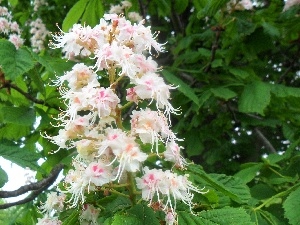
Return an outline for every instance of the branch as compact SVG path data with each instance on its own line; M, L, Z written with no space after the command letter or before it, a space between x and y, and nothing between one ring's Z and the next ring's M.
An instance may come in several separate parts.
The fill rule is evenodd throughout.
M18 189L14 191L0 191L0 197L3 198L15 197L25 193L29 191L32 191L30 195L26 197L26 198L16 202L2 204L0 205L0 209L4 209L8 208L12 206L23 204L33 200L34 199L41 193L53 184L57 178L60 172L63 168L64 167L62 164L58 164L50 173L49 176L40 181L26 185L22 186Z
M210 71L212 62L213 62L215 58L216 50L218 49L219 41L221 33L224 29L220 26L216 27L213 27L212 30L216 32L216 37L214 43L212 45L211 53L211 57L209 62L207 66L204 71L206 73Z
M34 98L33 96L28 93L24 91L20 88L14 84L10 83L8 86L13 89L17 91L23 95L25 97L35 103L40 104L44 104L46 103L42 100Z
M143 4L142 0L138 0L138 1L140 8L140 9L143 19L146 19L146 8L147 6Z
M6 81L0 88L0 89L5 88L9 89L7 90L13 89L20 93L21 94L29 100L37 104L39 104L44 105L48 107L57 109L58 110L57 108L50 105L46 102L44 100L38 99L37 99L30 94L24 91L16 85L10 82Z
M259 138L263 143L266 148L272 153L273 153L277 154L277 152L273 146L270 142L264 135L256 126L254 129L254 130L258 136Z
M272 153L278 154L276 150L270 142L265 136L259 129L260 128L255 127L254 130L258 137L262 142L265 147ZM228 109L232 115L236 124L237 122L240 126L241 122L237 119L235 112L239 112L238 110L233 107L228 103L226 105ZM247 116L260 120L262 120L262 118L252 114L246 114Z

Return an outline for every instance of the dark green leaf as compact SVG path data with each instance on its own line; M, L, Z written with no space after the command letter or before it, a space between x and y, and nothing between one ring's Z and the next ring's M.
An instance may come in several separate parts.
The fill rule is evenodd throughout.
M241 79L245 79L246 78L250 75L249 72L243 69L234 68L230 68L232 69L228 69L230 70L228 71L236 77Z
M78 23L78 22L85 10L86 6L89 1L90 0L79 0L70 10L67 14L67 15L64 20L62 26L62 30L66 32L75 24Z
M247 183L254 179L257 175L257 172L261 169L263 165L262 163L257 163L259 164L251 164L234 175L234 177L237 177L245 183Z
M274 37L278 37L280 36L280 32L279 29L272 24L271 23L263 22L262 24L262 28L263 27L265 32L269 34L269 35Z
M260 209L258 210L249 210L250 215L252 219L252 221L256 221L256 225L281 225L280 221L273 215L270 213L266 211Z
M96 26L99 22L104 13L104 11L101 0L90 0L82 17L82 23L89 25L92 27Z
M70 214L69 214L67 218L64 219L62 225L73 225L78 224L79 220L79 211L76 209L72 209Z
M289 194L289 195L283 204L284 212L284 217L288 219L290 224L293 225L299 225L300 223L299 209L300 207L300 188L297 188L296 190Z
M246 213L244 209L240 208L234 208L224 207L226 208L219 209L215 209L207 211L200 212L197 216L190 214L192 213L184 212L179 212L178 215L179 224L182 225L242 225L255 225L253 224L255 223L251 222L250 216Z
M35 113L33 109L25 107L0 107L0 117L4 123L10 123L25 126L32 126L35 120Z
M113 212L117 212L116 211L125 207L131 206L131 203L129 199L125 197L119 197L115 199L108 204L107 203L106 210Z
M136 205L129 210L128 209L128 213L129 213L134 216L140 219L138 224L156 225L160 225L159 221L156 217L154 212L153 209L152 209L147 206L142 204L137 204L139 205Z
M187 97L199 106L199 101L197 96L194 91L190 86L185 83L180 79L173 74L166 70L163 70L162 73L165 79L166 78L171 84L178 85L178 90L184 94Z
M198 19L199 18L202 18L206 16L214 16L218 11L219 10L226 5L226 3L230 0L220 0L216 1L208 1L208 4L206 4L205 8L197 14Z
M275 84L271 85L271 92L278 97L282 97L283 98L291 96L299 98L300 96L300 90L299 88L289 87L282 85L278 84Z
M111 225L135 225L140 224L139 222L139 218L133 215L129 214L115 214L113 217Z
M213 96L221 98L227 101L228 100L235 97L237 94L228 88L224 87L219 87L217 88L211 88L210 91L215 95Z
M183 13L186 9L188 5L189 1L187 0L176 0L174 6L175 11L179 14Z
M188 168L189 171L191 171L196 182L197 180L201 183L204 182L209 186L214 189L219 191L230 198L234 201L240 203L247 203L250 198L251 197L249 188L240 180L237 178L232 177L221 174L207 174L200 168L196 165L192 164L190 164Z
M263 82L257 81L245 86L245 87L240 99L239 104L239 109L241 112L248 113L258 113L262 115L264 115L264 111L267 106L269 105L270 101L270 91L271 89L269 84Z
M2 125L2 127L0 129L0 139L17 140L29 134L30 132L30 127L28 126L22 126L17 124L7 123L9 124Z
M35 170L39 169L39 165L38 167L37 161L40 157L40 155L28 149L22 148L16 144L12 144L0 143L0 156L1 156L6 159L11 161L11 162L15 163L24 168L28 167L34 170Z
M0 63L6 79L8 80L9 79L14 81L15 79L23 74L33 68L34 64L34 62L31 57L31 54L26 50L21 48L17 50L13 44L6 40L1 39L3 40L0 40Z

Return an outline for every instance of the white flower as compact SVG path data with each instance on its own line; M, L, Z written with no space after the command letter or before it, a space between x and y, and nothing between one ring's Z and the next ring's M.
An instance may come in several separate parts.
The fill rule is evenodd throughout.
M44 42L46 38L49 33L46 28L46 27L43 22L40 18L35 19L37 20L31 22L30 24L31 30L30 28L30 32L32 36L30 39L31 43L32 48L33 46L33 51L35 52L39 52L45 48L44 46Z
M138 135L142 142L145 143L149 143L156 146L156 151L158 155L158 142L161 141L172 139L176 139L176 138L173 132L171 131L167 122L167 119L163 114L156 111L153 111L148 108L144 109L146 110L141 109L140 111L133 110L132 112L131 119L131 131L132 135Z
M10 34L9 37L9 41L14 44L14 45L16 48L17 49L21 46L23 45L24 41L20 36L21 35L15 34Z
M140 168L141 163L145 161L147 159L148 155L145 153L141 152L139 146L135 143L133 138L131 138L127 137L125 141L126 141L123 145L121 149L118 149L118 151L114 151L112 152L116 155L116 159L119 161L118 171L115 179L119 179L117 180L119 181L124 171L133 172L137 172Z
M132 3L128 1L122 1L121 4L123 8L130 8L132 5Z
M285 5L283 11L285 11L292 7L292 6L300 4L300 0L287 0L286 2L285 0Z
M170 225L177 224L176 221L177 223L176 218L177 216L175 212L169 211L167 212L166 213L165 219L166 225Z
M91 68L87 66L82 63L79 63L74 65L71 71L67 72L62 76L58 77L58 81L56 81L56 84L59 85L63 84L64 80L68 82L68 86L73 90L79 89L89 84L90 83L97 85L101 86L100 85L97 80L97 75Z
M49 215L52 211L53 210L62 211L64 207L64 202L66 197L65 194L62 193L58 194L55 192L51 192L47 194L47 199L46 201L41 207L43 213L47 213Z
M89 184L91 183L97 186L101 186L105 184L110 182L112 179L112 167L104 164L100 161L98 162L91 162L86 169L84 173L84 177L88 180Z
M167 115L169 115L172 111L172 113L176 113L179 109L174 109L169 101L170 97L170 89L174 89L176 88L169 85L168 85L164 82L163 78L158 75L154 73L149 72L144 75L140 78L135 80L136 85L135 90L135 92L139 98L143 99L147 99L156 100L156 105L158 109L164 108Z
M88 221L87 225L88 224L91 225L95 225L99 224L97 222L98 215L99 217L100 210L95 208L93 205L88 204L84 204L83 207L80 217L81 223L81 225L83 221Z
M113 113L117 106L120 101L120 100L118 97L111 88L105 88L101 87L101 88L96 89L96 91L91 97L89 101L90 104L93 109L97 110L98 114L98 115L100 118L109 116L112 112Z
M167 143L166 146L166 151L162 154L164 154L165 160L176 163L175 164L175 166L183 168L184 167L188 164L187 163L185 159L180 153L180 149L184 148L181 146L180 146L172 140L172 141Z
M43 218L38 218L38 223L35 225L61 225L62 223L61 221L56 218L45 217Z
M143 18L139 13L135 12L130 12L128 13L128 17L131 21L135 22L139 22L143 20Z
M85 171L85 167L79 162L75 160L74 159L73 164L75 170L70 170L66 176L65 178L66 190L61 192L65 193L69 193L71 194L71 198L66 202L71 204L70 208L71 207L76 207L79 201L83 203L85 199L85 195L84 194L85 190L88 185L88 180L84 177Z
M79 24L74 24L70 32L66 33L61 30L60 29L61 34L52 35L53 38L56 43L51 42L51 46L54 48L62 48L62 50L69 59L74 56L89 56L94 46L83 45L83 41L88 39L89 34L91 34L91 29L89 26L85 27Z
M193 194L190 192L192 191L200 193L205 193L197 188L187 179L187 175L184 176L173 173L169 170L163 171L160 169L153 169L149 170L146 166L144 169L144 175L140 178L136 178L137 187L142 190L142 198L147 201L150 201L150 205L155 196L158 201L164 202L166 208L170 207L172 212L175 212L176 208L176 200L181 200L191 208L192 208L192 204Z
M80 139L80 140L76 142L76 148L78 153L81 158L86 159L93 159L94 156L97 151L96 146L96 144L94 140L84 139Z
M99 155L102 155L108 149L110 149L114 156L114 158L109 165L113 164L114 162L118 162L118 169L114 180L118 179L118 183L124 171L135 172L139 170L140 164L146 160L148 156L147 154L142 152L137 144L132 137L128 137L122 130L118 129L114 129L106 128L106 138L98 145L100 146L99 151Z
M120 5L111 5L109 12L109 13L114 14L119 14L123 13L123 7Z

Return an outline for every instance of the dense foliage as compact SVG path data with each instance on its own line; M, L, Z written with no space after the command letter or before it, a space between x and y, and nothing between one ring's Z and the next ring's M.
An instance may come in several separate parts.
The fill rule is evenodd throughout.
M179 225L241 224L274 225L288 224L299 225L300 189L299 175L300 93L299 85L300 67L300 8L299 1L268 0L252 2L253 6L242 5L248 1L210 0L130 0L132 6L124 9L124 15L128 17L130 12L138 12L145 20L145 26L151 26L152 33L157 32L158 43L164 43L165 51L156 55L154 50L152 57L161 68L160 74L168 83L178 87L171 94L173 107L181 110L181 114L171 114L172 129L181 140L182 153L189 163L184 170L173 168L171 164L157 158L146 161L150 168L168 168L180 174L188 174L189 178L198 189L205 187L204 192L194 194L192 211L179 200L176 209ZM72 160L76 155L76 149L60 149L44 136L56 136L60 130L55 125L62 110L66 110L66 106L60 96L60 91L52 82L71 70L77 60L90 64L92 59L65 59L60 49L53 49L51 33L66 32L76 23L93 27L97 25L102 17L122 1L86 0L64 0L34 1L8 0L0 3L11 11L11 21L17 21L21 31L1 29L0 54L0 156L23 167L36 171L36 180L44 180L58 164L64 165L64 176L72 167ZM90 193L84 202L101 209L96 221L80 220L85 207L80 203L74 208L67 208L58 215L63 224L132 224L158 225L167 223L160 207L142 200L137 203L126 197L130 191L123 187L114 192L108 185ZM10 214L7 224L36 224L44 216L40 213L50 189L56 191L54 186L37 195L32 201L0 212L0 220L5 219L4 214ZM39 32L32 25L39 17L46 28L37 38L43 38L42 43L31 38ZM10 33L20 33L23 43L17 46L10 42ZM9 180L4 170L0 168L0 188ZM136 109L134 105L127 108L124 126L129 126L129 114ZM118 89L124 90L130 86L128 81L119 83ZM5 205L4 195L1 204ZM37 8L37 1L42 4ZM104 74L98 71L99 76Z

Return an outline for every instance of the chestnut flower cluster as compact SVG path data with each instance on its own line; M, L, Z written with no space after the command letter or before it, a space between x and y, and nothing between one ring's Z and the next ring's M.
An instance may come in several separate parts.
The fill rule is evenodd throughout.
M284 11L286 11L292 7L300 4L300 0L287 0L286 2L285 0L285 4L283 10Z
M46 39L46 38L49 34L48 30L47 30L45 25L41 19L39 18L37 18L37 19L30 22L30 32L31 36L30 40L33 51L37 53L45 49L45 45L44 43Z
M17 22L13 21L12 22L12 17L11 13L6 7L2 6L0 6L0 37L4 37L8 39L11 43L13 43L17 50L20 46L22 46L24 42L24 41L21 37L21 31Z
M141 192L141 198L150 204L157 203L166 214L166 221L171 225L176 219L176 200L181 201L192 208L193 192L203 193L189 181L187 175L178 175L171 170L153 169L143 166L145 161L150 157L172 162L176 168L184 168L187 164L186 160L179 154L182 147L178 144L179 140L170 128L170 113L179 113L170 103L170 91L176 87L165 83L163 78L158 74L159 70L157 64L152 58L153 50L158 53L164 50L163 46L156 41L156 34L152 35L150 27L146 27L142 21L135 24L116 14L105 14L98 25L94 27L75 24L69 32L63 32L53 35L52 48L61 48L67 59L78 59L87 57L94 63L90 66L80 62L73 66L72 70L57 78L55 84L59 87L60 93L67 107L57 119L61 128L57 136L46 136L61 149L67 149L76 148L78 154L73 160L73 167L65 177L63 193L69 196L66 201L70 207L74 207L81 203L82 207L81 219L83 225L85 220L92 224L97 224L99 210L86 203L86 193L100 190L108 185L111 189L116 184L123 184L134 189L138 188ZM123 124L125 114L130 115L130 124L125 128ZM52 209L47 202L42 209L47 210ZM121 89L125 80L128 85L126 90ZM140 195L135 192L129 191L130 195ZM109 85L105 85L105 78L109 79Z
M253 5L251 0L232 0L227 3L227 8L229 11L233 11L237 10L240 11L247 10L251 10L253 9Z

